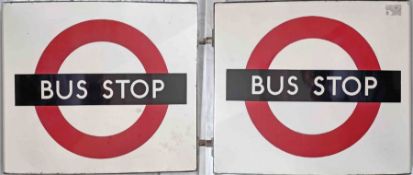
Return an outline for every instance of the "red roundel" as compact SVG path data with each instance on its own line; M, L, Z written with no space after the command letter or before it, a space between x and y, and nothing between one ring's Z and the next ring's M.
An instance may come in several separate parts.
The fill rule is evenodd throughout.
M358 102L350 117L341 125L335 129L329 132L315 135L311 134L303 134L292 130L280 122L272 112L267 102L259 101L246 101L245 104L250 117L255 126L264 138L276 147L284 151L294 155L306 157L321 157L335 154L346 149L358 141L368 130L375 119L380 107L380 103L376 102ZM337 20L322 17L311 16L307 17L302 17L293 19L281 24L273 29L263 37L253 51L248 61L246 69L268 69L273 60L281 50L290 44L300 40L314 38L325 40L338 45L349 54L359 70L379 70L381 69L375 54L367 41L353 28Z
M95 42L110 42L121 45L130 51L139 59L147 73L168 73L167 67L160 53L151 40L138 30L124 23L111 20L91 20L76 24L66 29L55 37L49 44L42 54L35 71L36 74L58 74L60 67L68 56L75 50L83 45ZM146 105L141 117L130 127L118 134L107 136L95 136L84 133L75 128L65 119L58 106L36 106L35 109L42 124L52 138L59 144L66 149L76 154L91 158L110 158L120 156L128 153L136 149L149 140L159 127L167 111L168 105Z

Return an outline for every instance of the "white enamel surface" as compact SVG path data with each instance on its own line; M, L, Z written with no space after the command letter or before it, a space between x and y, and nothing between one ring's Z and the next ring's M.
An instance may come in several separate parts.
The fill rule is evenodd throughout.
M124 3L94 2L66 3L12 3L4 4L3 19L3 45L4 57L3 61L4 99L3 110L4 122L4 163L6 172L26 173L99 173L146 172L173 171L188 171L196 169L196 85L197 8L195 4ZM140 30L156 45L163 57L170 73L187 73L187 105L169 105L165 118L156 133L141 147L125 155L107 159L92 159L79 156L64 149L51 138L41 124L33 107L14 106L14 74L33 74L40 55L51 40L58 34L68 27L80 22L91 19L108 19L117 20L130 25ZM112 43L98 42L83 46L71 54L61 67L59 73L144 73L143 67L140 62L126 49ZM140 105L128 106L72 106L60 107L67 120L76 128L81 131L92 135L101 136L113 135L126 129L138 119L144 106Z
M215 107L214 130L214 172L223 173L284 174L393 174L410 172L410 101L410 80L411 76L410 57L410 11L408 2L361 2L357 1L349 2L271 2L249 3L219 3L215 5ZM366 134L357 142L347 149L331 156L316 158L306 158L290 154L275 147L262 137L249 118L244 102L236 101L225 101L226 69L241 69L245 68L251 52L263 36L273 28L285 21L304 16L321 16L339 20L353 27L369 42L373 49L383 70L401 70L401 103L382 103L376 119ZM356 103L346 103L270 102L271 109L286 126L298 132L309 134L315 134L328 132L342 124L349 117ZM347 69L352 70L356 67L347 53L332 43L315 39L299 41L288 46L280 53L272 63L270 68L297 69ZM402 16L387 16L385 8L387 4L400 4L402 8Z

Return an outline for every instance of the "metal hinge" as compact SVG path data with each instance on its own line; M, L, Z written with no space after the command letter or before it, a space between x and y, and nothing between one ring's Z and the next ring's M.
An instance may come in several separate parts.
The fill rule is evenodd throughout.
M198 143L199 146L210 147L214 146L213 145L213 140L199 140Z

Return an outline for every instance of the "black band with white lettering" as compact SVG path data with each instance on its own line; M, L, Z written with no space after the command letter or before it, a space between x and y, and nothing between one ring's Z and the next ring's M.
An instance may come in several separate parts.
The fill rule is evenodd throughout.
M186 104L186 74L67 74L35 75L15 75L15 104L18 106L27 106L40 105L44 106L65 105L120 105L143 104Z
M349 102L400 102L401 98L401 71L370 71L348 70L257 70L231 69L227 71L227 83L226 96L227 100L248 101L326 101Z

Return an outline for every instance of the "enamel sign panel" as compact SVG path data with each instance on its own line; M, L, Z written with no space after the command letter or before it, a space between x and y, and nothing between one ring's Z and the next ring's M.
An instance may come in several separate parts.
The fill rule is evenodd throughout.
M215 5L215 112L214 143L215 173L292 174L387 174L410 173L410 143L411 68L410 45L410 8L407 2L365 2L357 1L321 2L304 2L219 3Z
M55 3L4 3L3 20L3 83L4 157L5 173L112 173L178 171L190 171L196 169L196 73L197 21L196 4L120 3L89 2L71 3L61 2Z

